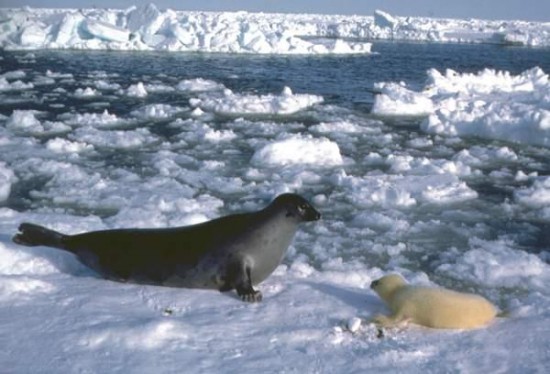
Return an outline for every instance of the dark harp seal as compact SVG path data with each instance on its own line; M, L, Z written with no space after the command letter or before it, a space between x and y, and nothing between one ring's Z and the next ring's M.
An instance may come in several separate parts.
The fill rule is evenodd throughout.
M267 278L281 262L301 222L318 220L321 214L304 198L295 194L282 194L263 209L253 212L229 215L195 225L174 228L152 229L119 229L89 232L75 235L67 235L30 223L22 223L19 228L20 232L12 238L15 243L28 246L46 246L58 248L75 254L80 261L106 278L117 281L178 287L214 289L225 291L235 289L244 301L256 302L262 300L262 293L252 288Z

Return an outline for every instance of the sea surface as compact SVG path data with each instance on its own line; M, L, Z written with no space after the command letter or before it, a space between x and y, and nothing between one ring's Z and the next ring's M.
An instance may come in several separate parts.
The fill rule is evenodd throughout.
M29 53L0 51L2 71L26 69L61 71L74 74L76 87L82 86L78 79L87 80L90 72L101 71L118 75L114 80L122 83L142 81L161 81L172 82L187 78L201 77L218 81L234 91L247 91L261 93L270 93L281 89L285 84L295 91L323 95L326 102L368 113L373 100L372 87L375 82L401 81L422 86L428 69L433 68L440 70L451 69L461 72L477 72L485 68L510 71L514 75L536 66L547 72L550 68L550 51L545 49L479 44L443 44L376 42L371 55L285 56L275 55L269 56L244 54L127 52L75 51L33 51L34 59L27 59ZM1 113L10 115L12 108L2 104ZM62 102L70 108L81 106L81 102ZM184 100L169 97L165 99L181 104ZM122 104L118 110L123 111Z
M0 143L0 160L17 176L9 196L0 206L54 223L57 218L73 231L104 227L173 225L186 221L179 216L202 213L206 218L263 206L278 192L295 191L313 200L323 212L323 223L302 229L285 262L290 264L299 257L321 269L337 257L345 263L356 261L384 269L400 268L423 271L440 283L467 288L476 286L440 270L465 252L498 241L510 248L541 256L544 261L549 261L550 225L517 205L513 196L531 183L515 177L519 171L543 176L550 174L550 149L489 140L428 135L420 131L421 118L379 119L370 114L375 94L372 86L377 82L405 82L412 87L423 88L428 68L474 73L486 68L504 70L517 74L537 66L550 73L550 49L473 45L375 42L372 55L344 56L270 56L176 53L62 51L0 52L1 73L24 70L26 82L35 82L34 88L0 92L0 114L6 116L0 124L4 141ZM478 195L475 199L452 199L434 203L394 204L386 195L378 205L363 200L371 185L358 186L346 179L351 177L389 185L403 183L423 188L424 178L438 178L439 171L400 170L392 163L375 161L368 155L411 157L433 166L442 160L455 161L464 149L477 158L470 171L459 176L459 180ZM196 117L188 100L208 93L186 92L172 89L182 80L198 78L214 81L241 95L278 95L286 85L295 94L321 95L324 103L287 115L210 115ZM337 142L344 161L343 166L297 165L270 167L250 164L253 155L261 146L289 134L307 134ZM38 121L69 123L70 131L52 134L11 133L3 125L15 110L35 110ZM83 114L101 114L106 110L120 121L111 126L100 121L84 126ZM100 79L116 86L86 98L74 94L76 90L94 86ZM123 89L140 82L158 87L143 97L128 96ZM167 115L142 116L140 109L161 104L179 109ZM46 146L48 142L57 137L81 145L76 152ZM353 131L324 131L320 124L348 123L356 126ZM197 207L172 206L179 194L189 200L198 199ZM222 134L216 142L197 135L206 130ZM55 82L44 83L43 78L53 74ZM133 145L123 143L131 137Z

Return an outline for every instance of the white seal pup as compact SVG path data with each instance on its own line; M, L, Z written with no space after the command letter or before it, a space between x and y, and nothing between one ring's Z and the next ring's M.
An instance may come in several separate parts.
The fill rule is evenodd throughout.
M182 227L158 229L120 229L90 232L74 235L67 235L30 223L22 223L19 228L20 232L12 238L15 243L28 246L46 246L58 248L75 254L80 261L106 278L117 281L178 287L216 289L222 291L235 290L244 301L254 302L262 300L262 293L252 288L267 278L281 262L301 222L319 220L320 214L309 202L299 195L289 193L280 195L266 207L258 211L225 216L203 223Z
M406 281L398 274L390 274L372 282L371 287L387 304L392 313L390 316L378 315L373 318L373 322L383 327L392 327L408 322L432 328L451 329L469 329L478 328L486 325L495 318L497 311L494 305L484 298L478 295L458 292L442 288L415 286L408 285Z

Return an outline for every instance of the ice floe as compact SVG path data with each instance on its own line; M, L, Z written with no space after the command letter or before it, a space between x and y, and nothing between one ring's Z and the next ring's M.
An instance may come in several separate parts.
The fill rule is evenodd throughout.
M298 164L308 164L322 166L328 166L339 165L344 162L337 144L325 138L315 139L310 136L306 137L300 136L292 136L284 139L274 141L264 146L256 151L253 156L251 162L258 165L279 166Z
M431 68L427 73L428 77L425 85L421 90L407 89L406 84L382 83L375 85L380 92L376 97L372 112L384 116L404 116L409 115L428 116L421 125L422 130L431 133L446 135L473 136L550 147L550 82L547 74L539 68L534 68L515 76L508 72L485 69L477 73L459 73L449 69L443 73Z

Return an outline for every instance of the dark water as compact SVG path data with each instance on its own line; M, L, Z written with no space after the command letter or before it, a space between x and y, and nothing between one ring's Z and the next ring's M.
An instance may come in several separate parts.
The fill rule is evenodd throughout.
M404 81L413 87L422 86L428 69L435 68L441 71L452 69L461 72L476 72L485 68L504 70L517 74L537 66L546 72L550 72L550 49L540 49L486 45L468 45L376 42L373 47L374 54L354 56L262 56L217 54L73 51L38 51L33 53L44 70L59 71L73 74L77 81L86 78L89 72L100 70L120 76L110 81L125 83L143 80L145 76L163 81L177 80L200 77L217 81L236 92L274 93L286 86L292 87L294 91L322 95L327 103L368 112L373 102L372 86L375 82L392 81ZM2 51L0 55L4 58L0 63L4 72L24 68L26 64L21 64L21 59L26 53L10 53ZM0 112L9 116L11 109L0 104ZM175 105L182 96L171 97L164 98ZM124 112L124 105L115 104L115 108Z

